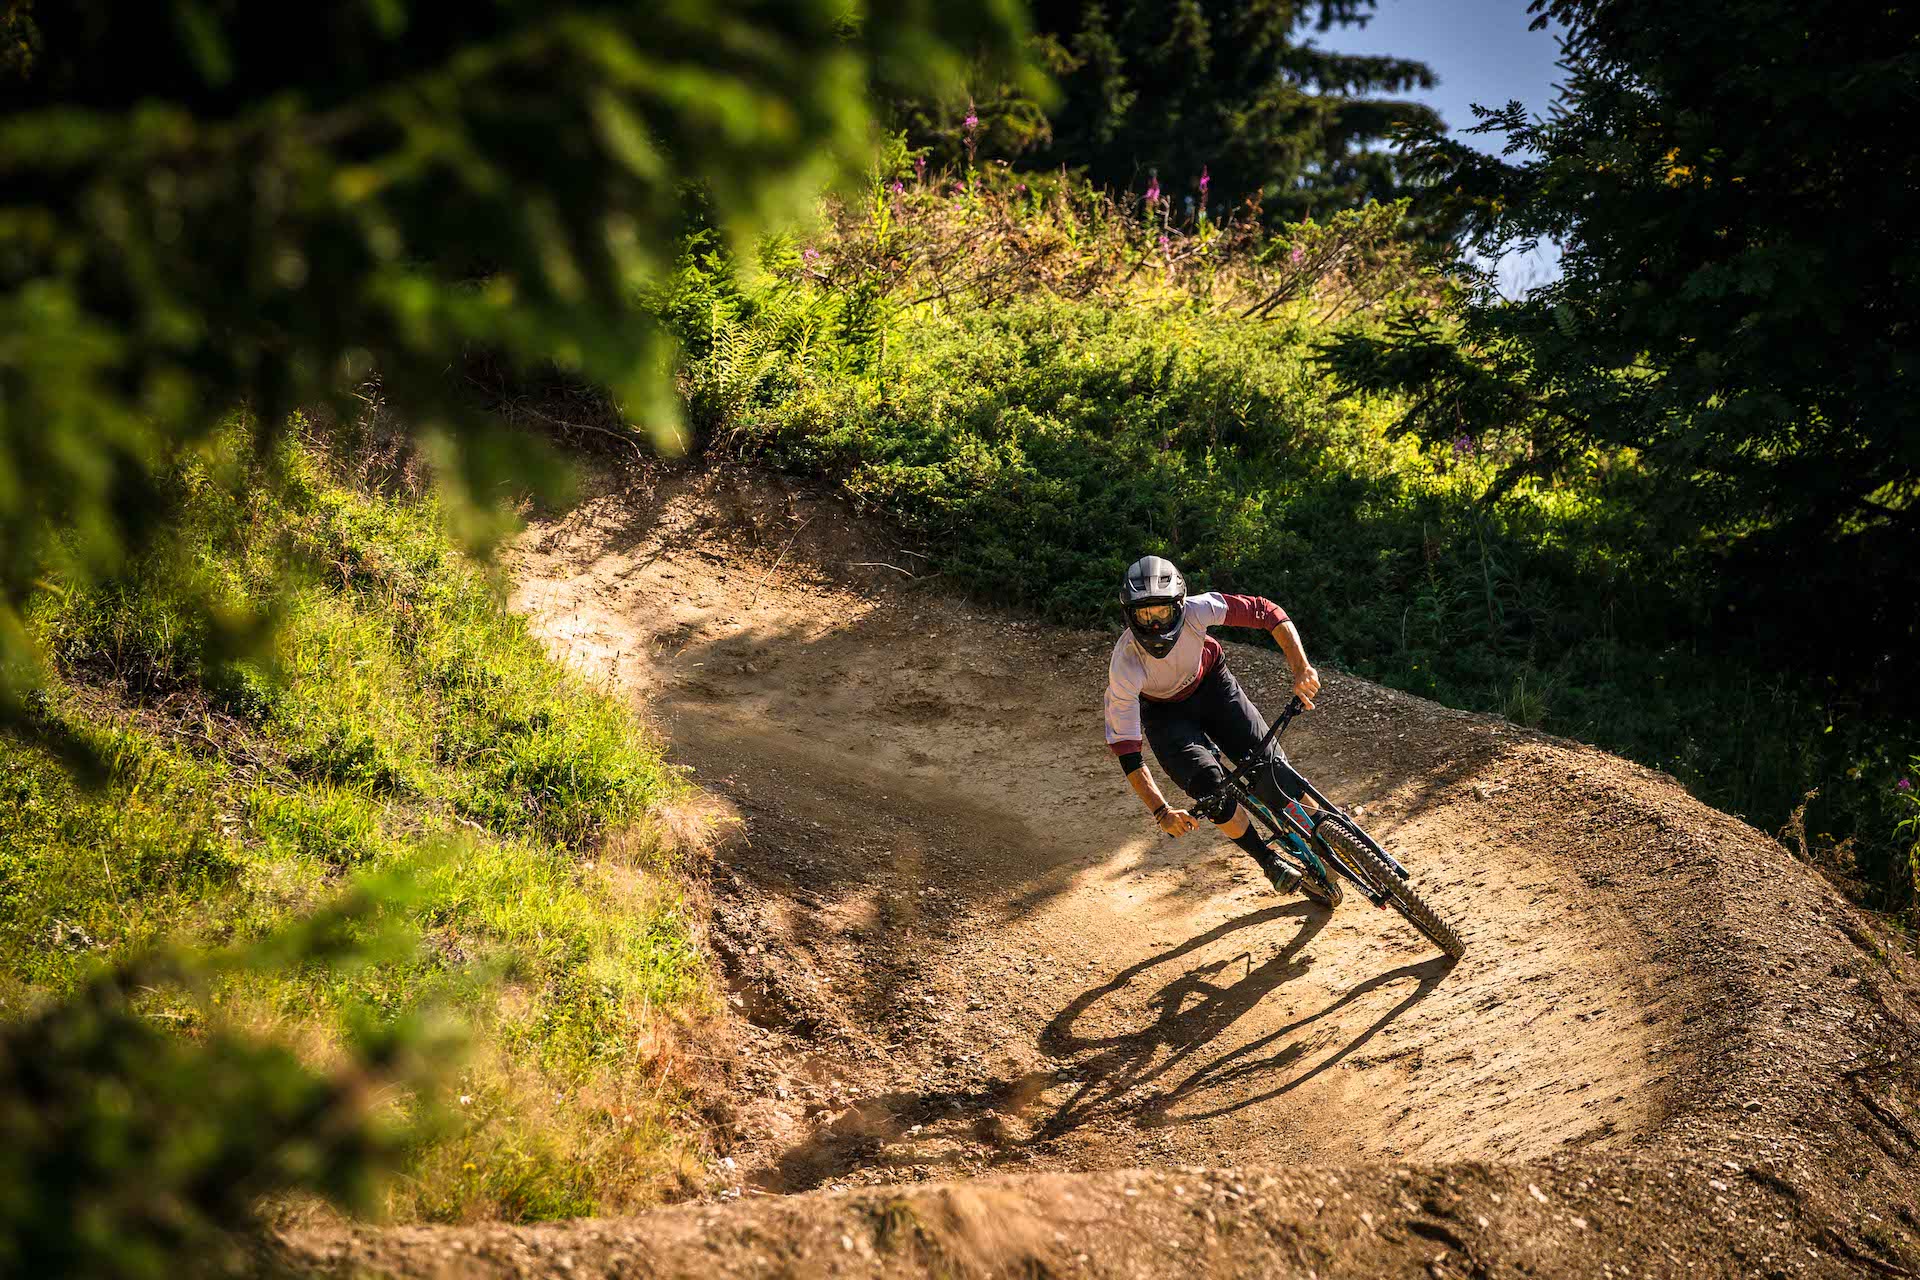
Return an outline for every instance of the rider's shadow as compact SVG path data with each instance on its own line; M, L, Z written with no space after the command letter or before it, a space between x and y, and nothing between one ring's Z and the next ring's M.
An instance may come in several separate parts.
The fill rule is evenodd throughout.
M1453 966L1444 956L1377 974L1320 1009L1246 1044L1210 1058L1206 1056L1225 1032L1284 983L1308 971L1311 961L1301 952L1325 924L1327 914L1298 901L1239 917L1126 969L1107 982L1080 995L1052 1019L1040 1036L1040 1047L1055 1058L1094 1051L1076 1065L1079 1087L1032 1134L1035 1142L1060 1137L1104 1111L1118 1111L1144 1127L1183 1123L1226 1114L1285 1095L1337 1065L1425 995ZM1190 968L1167 982L1146 1002L1154 1017L1145 1027L1110 1037L1076 1036L1074 1026L1094 1005L1128 986L1142 974L1245 928L1300 918L1299 928L1276 955L1255 966L1248 953ZM1204 1111L1186 1112L1180 1107L1213 1089L1232 1089L1260 1076L1284 1075L1316 1048L1300 1034L1383 985L1413 979L1415 989L1360 1033L1306 1070L1263 1090ZM1144 1097L1130 1097L1198 1059L1203 1059L1174 1084Z
M1124 1104L1127 1095L1153 1082L1203 1050L1280 985L1306 971L1310 962L1299 953L1325 925L1328 915L1306 902L1296 902L1267 908L1223 923L1173 948L1127 968L1102 985L1082 993L1050 1021L1039 1037L1040 1048L1054 1058L1095 1051L1075 1066L1081 1085L1034 1133L1035 1141L1057 1137L1079 1126L1108 1104ZM1299 927L1278 953L1255 966L1249 953L1190 968L1164 985L1147 1003L1155 1016L1148 1026L1116 1036L1092 1037L1075 1034L1074 1026L1090 1008L1147 972L1239 931L1289 918L1299 918ZM1228 981L1236 966L1246 965L1243 975Z
M1284 1096L1331 1069L1365 1045L1372 1037L1419 1001L1454 967L1451 958L1440 955L1373 976L1315 1013L1299 1018L1252 1042L1229 1051L1199 1067L1168 1091L1149 1100L1139 1109L1138 1118L1143 1125L1186 1123L1218 1117ZM1179 1111L1180 1104L1199 1094L1254 1077L1269 1077L1305 1056L1309 1047L1299 1040L1288 1040L1312 1024L1334 1014L1378 988L1411 979L1416 983L1411 991L1362 1031L1307 1070L1265 1090L1206 1110Z

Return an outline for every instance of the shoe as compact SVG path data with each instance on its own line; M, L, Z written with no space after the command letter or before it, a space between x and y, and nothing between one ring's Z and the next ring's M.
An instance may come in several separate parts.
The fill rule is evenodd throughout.
M1256 857L1255 861L1275 892L1284 895L1290 895L1297 892L1302 882L1302 873L1270 852L1266 857Z

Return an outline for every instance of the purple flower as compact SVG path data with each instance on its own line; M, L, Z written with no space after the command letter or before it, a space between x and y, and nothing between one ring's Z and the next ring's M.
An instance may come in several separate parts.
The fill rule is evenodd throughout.
M890 183L889 189L893 194L898 195L904 192L904 185L900 180L896 179Z
M915 169L917 178L923 180L925 176L928 160L925 154L921 154L915 158Z
M804 260L810 262L817 260L819 256L819 252L816 248L809 246L804 249L802 255Z
M1477 450L1473 437L1466 435L1460 435L1451 441L1453 454L1457 458L1474 454Z
M979 122L975 109L971 105L963 121L963 126L966 132L970 134L978 128Z
M1149 206L1157 204L1161 197L1161 190L1156 174L1151 179L1145 195L1146 200Z
M1159 238L1159 246L1163 254L1170 256L1170 242L1169 237L1166 233L1162 233Z
M1025 183L1021 183L1016 186L1015 190L1017 194L1025 194L1027 190L1027 186Z
M1911 780L1907 777L1903 776L1896 782L1896 787L1903 791L1911 790L1912 786Z
M1289 258L1290 263L1295 266L1299 266L1302 262L1305 256L1304 246L1295 245L1291 251Z
M1210 183L1210 177L1207 166L1203 165L1203 169L1198 181L1198 186L1203 201L1207 193Z

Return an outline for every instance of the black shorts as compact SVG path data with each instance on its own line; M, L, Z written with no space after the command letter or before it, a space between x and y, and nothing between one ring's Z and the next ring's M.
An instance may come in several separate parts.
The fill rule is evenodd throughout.
M1141 701L1142 728L1159 765L1195 801L1217 792L1225 780L1225 771L1215 757L1216 750L1238 766L1256 750L1269 727L1231 672L1222 664L1212 669L1189 696L1177 702ZM1305 782L1271 743L1267 749L1277 762L1280 788L1288 798L1299 800L1305 793ZM1275 808L1279 799L1264 794L1266 771L1262 771L1261 782L1254 793Z

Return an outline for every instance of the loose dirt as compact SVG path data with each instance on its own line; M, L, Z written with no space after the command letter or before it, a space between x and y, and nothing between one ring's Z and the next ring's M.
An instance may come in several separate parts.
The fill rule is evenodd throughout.
M768 476L680 475L602 497L530 530L517 550L515 602L558 655L632 696L696 779L739 818L716 869L713 941L741 1027L726 1185L705 1203L604 1222L360 1233L295 1240L308 1263L410 1274L1653 1275L1920 1274L1920 1133L1912 1059L1920 995L1875 927L1773 841L1692 799L1669 778L1580 746L1330 673L1320 704L1285 739L1291 760L1405 860L1469 947L1459 964L1354 896L1333 914L1272 894L1243 853L1207 833L1169 841L1149 824L1101 741L1100 704L1112 635L1043 625L944 594L922 556L833 501ZM1277 709L1288 677L1273 651L1230 645L1229 662L1258 701Z

